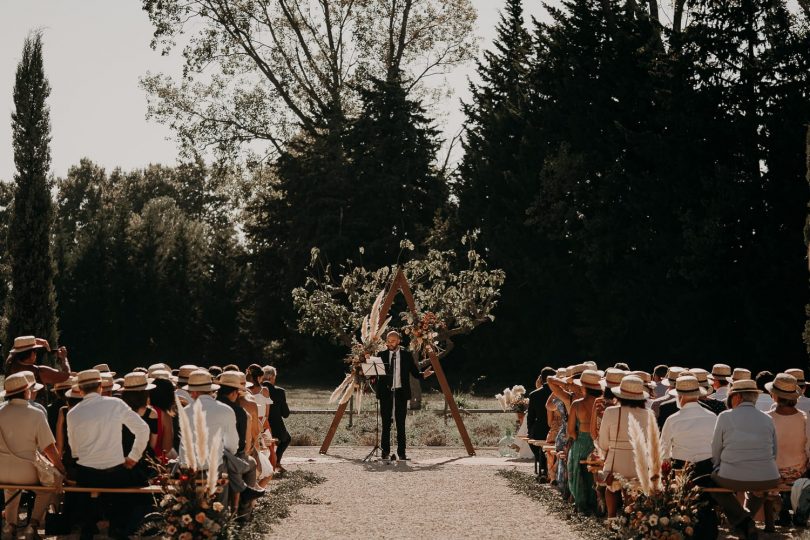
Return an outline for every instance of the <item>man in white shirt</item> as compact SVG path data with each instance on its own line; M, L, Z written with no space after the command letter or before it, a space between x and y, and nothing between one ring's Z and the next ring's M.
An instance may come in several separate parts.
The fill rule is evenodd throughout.
M149 440L150 432L148 425L124 402L117 398L101 396L102 378L99 370L86 370L79 373L77 380L78 386L70 390L69 396L81 395L83 399L68 412L66 418L69 444L73 455L77 461L77 481L80 486L108 488L135 486L139 484L131 470L141 458ZM100 505L90 503L89 497L84 497L84 509L79 515L83 516L82 538L92 538L101 508L106 507L110 522L110 530L115 534L132 534L137 526L139 505L129 501L130 497L117 494L117 499L107 500L99 498ZM122 430L125 426L136 437L128 457L123 455Z
M668 418L664 424L662 434L663 455L665 459L671 459L678 465L689 463L697 465L703 462L706 469L703 474L710 473L712 452L711 444L717 418L714 413L700 406L698 401L700 397L706 395L706 389L701 387L697 377L686 375L677 379L674 389L669 392L677 397L679 411Z
M236 417L232 408L214 399L211 394L219 389L219 385L213 383L212 377L208 371L200 369L191 373L188 377L188 384L183 387L190 395L193 402L184 408L184 412L188 416L192 432L194 432L194 426L193 407L195 402L199 401L205 416L208 433L208 445L210 446L218 433L222 441L223 452L227 450L235 455L238 451L239 439L236 424ZM181 433L181 438L179 455L182 463L184 455L183 437Z

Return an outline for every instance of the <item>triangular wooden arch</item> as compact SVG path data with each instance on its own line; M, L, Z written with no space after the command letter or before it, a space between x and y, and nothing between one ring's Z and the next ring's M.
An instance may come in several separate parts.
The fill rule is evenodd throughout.
M432 367L463 442L469 455L474 457L475 451L446 378L445 374L434 349L428 346L428 352ZM397 295L401 292L405 298L409 310L416 319L418 315L414 299L409 283L402 269L398 268L393 281L387 293L380 312L380 319L385 320ZM341 420L348 406L348 402L340 405L336 411L334 418L320 449L320 454L326 454L329 448Z

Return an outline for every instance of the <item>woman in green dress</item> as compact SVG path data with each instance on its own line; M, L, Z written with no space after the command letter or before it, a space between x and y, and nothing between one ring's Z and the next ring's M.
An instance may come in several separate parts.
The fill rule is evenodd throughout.
M578 512L587 515L595 513L597 509L597 500L593 475L579 462L589 458L594 449L594 443L590 433L591 419L595 400L602 396L601 375L598 371L588 369L583 372L580 378L574 382L584 390L584 397L576 400L572 405L568 420L568 434L570 446L568 457L568 477L569 487Z

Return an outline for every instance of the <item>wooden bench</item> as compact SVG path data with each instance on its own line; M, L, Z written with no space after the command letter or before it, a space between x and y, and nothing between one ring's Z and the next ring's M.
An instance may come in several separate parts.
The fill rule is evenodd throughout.
M77 493L89 493L92 498L96 498L101 494L140 494L157 495L163 493L163 487L154 485L139 487L107 488L82 487L78 486L64 485L62 488L50 487L39 485L22 485L0 484L0 489L16 491L28 491L48 493L66 492Z

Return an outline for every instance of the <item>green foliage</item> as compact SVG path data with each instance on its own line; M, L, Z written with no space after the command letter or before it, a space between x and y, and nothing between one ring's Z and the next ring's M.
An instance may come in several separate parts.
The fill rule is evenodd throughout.
M57 343L56 297L54 287L54 266L51 250L51 228L54 212L50 191L52 184L48 177L50 162L50 117L46 101L50 93L50 86L44 72L41 34L35 33L26 38L21 59L17 68L13 97L15 109L12 115L12 140L16 173L14 179L14 203L7 230L7 247L11 265L11 288L6 305L7 326L5 330L7 342L19 335L35 335L46 338L53 344Z

